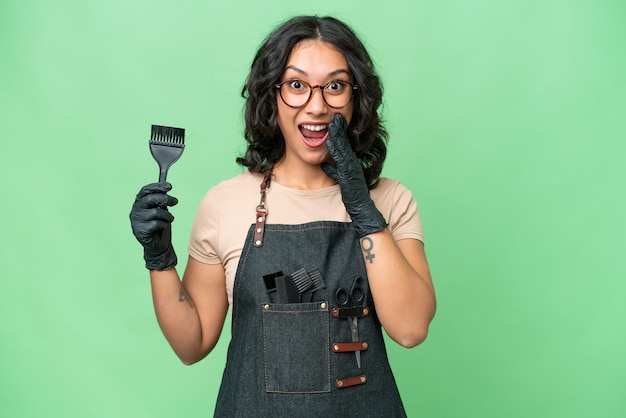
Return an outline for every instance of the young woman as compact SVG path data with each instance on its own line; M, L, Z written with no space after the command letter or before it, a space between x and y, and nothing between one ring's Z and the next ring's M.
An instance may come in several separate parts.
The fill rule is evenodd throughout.
M249 170L210 189L199 207L190 238L188 263L181 283L175 267L177 260L170 238L172 216L166 208L178 202L166 193L172 188L169 183L147 185L139 192L130 216L134 234L143 245L146 265L150 272L155 309L160 326L177 355L187 365L207 357L218 341L229 306L232 312L232 336L215 412L215 416L344 416L401 417L406 415L387 358L381 326L396 343L411 348L423 342L435 312L435 295L425 255L418 208L410 192L397 181L379 177L386 154L386 133L377 114L383 92L366 49L350 28L334 18L302 16L286 21L268 37L256 54L242 95L246 98L246 155L236 161Z

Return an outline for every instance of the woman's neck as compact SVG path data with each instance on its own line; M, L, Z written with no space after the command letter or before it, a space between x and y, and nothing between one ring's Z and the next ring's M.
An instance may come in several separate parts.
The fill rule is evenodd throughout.
M330 187L336 184L321 168L319 165L308 165L296 168L292 165L283 164L282 161L276 164L272 170L272 180L283 186L294 189L301 190L315 190Z

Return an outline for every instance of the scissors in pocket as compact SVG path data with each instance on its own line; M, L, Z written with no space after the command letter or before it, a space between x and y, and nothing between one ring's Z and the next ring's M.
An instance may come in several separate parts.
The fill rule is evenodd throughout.
M356 276L349 292L344 287L339 287L336 291L335 296L335 300L339 308L361 308L365 306L367 293L364 279L360 276ZM358 321L358 316L350 316L347 318L350 327L352 342L359 342ZM361 368L360 353L358 349L355 353L358 368Z

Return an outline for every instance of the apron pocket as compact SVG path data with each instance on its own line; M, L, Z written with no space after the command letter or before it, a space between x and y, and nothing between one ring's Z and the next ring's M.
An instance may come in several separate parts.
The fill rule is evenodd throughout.
M310 303L278 304L266 304L262 305L265 379L266 392L271 393L317 393L330 392L331 388L330 379L330 359L329 334L330 330L328 302L312 302Z

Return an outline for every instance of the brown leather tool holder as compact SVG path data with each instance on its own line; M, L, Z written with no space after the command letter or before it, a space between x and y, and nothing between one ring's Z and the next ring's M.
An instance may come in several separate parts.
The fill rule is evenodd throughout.
M331 311L331 317L338 319L342 318L359 317L359 318L368 316L370 312L369 308L367 306L363 307L339 308L333 308ZM339 353L361 351L366 351L369 347L368 341L358 341L356 342L336 342L331 345L332 352ZM335 381L335 388L340 389L365 384L367 381L367 376L364 374L355 376L340 378Z
M333 308L331 312L332 317L335 318L366 317L369 315L369 309L366 305L365 307L345 308Z
M365 374L356 376L337 379L335 382L335 387L338 389L342 389L353 386L365 384L367 381L367 377Z
M357 342L346 342L344 343L336 342L332 344L332 348L333 352L339 353L346 352L365 351L370 347L366 341L359 341Z

